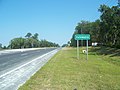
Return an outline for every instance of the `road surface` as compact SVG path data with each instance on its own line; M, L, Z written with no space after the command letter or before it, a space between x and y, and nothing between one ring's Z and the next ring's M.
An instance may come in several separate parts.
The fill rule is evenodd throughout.
M15 51L9 52L3 52L1 53L0 51L0 90L2 89L3 90L16 90L20 84L24 83L27 79L29 79L31 75L32 75L47 62L49 58L55 54L58 50L59 49L53 48L46 48L42 49L32 50L28 51L30 50L24 51L19 51L13 52Z
M47 49L46 48L42 49L34 50L30 51L32 50L28 51L21 51L23 52L20 51L13 53L14 52L10 53L12 52L6 53L4 53L0 55L0 74L4 73L4 72L8 71L13 68L20 65L33 59L46 53L51 51L55 49L56 48L49 48Z

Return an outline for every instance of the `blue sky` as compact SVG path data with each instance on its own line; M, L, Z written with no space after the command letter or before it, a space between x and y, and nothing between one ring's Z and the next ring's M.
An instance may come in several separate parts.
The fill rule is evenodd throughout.
M115 5L117 4L117 0L0 0L0 43L2 43L4 45L8 45L10 40L16 37L23 37L29 32L33 33L38 33L39 35L39 39L44 39L57 43L61 45L68 42L72 36L73 33L76 25L78 25L76 24L82 20L93 21L94 21L99 18L100 14L98 11L100 4L106 4L110 6Z

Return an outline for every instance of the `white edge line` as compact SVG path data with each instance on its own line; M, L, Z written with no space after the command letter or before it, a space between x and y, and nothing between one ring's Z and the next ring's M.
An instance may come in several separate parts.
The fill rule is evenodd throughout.
M36 58L31 61L20 66L4 74L0 75L0 79L1 78L10 73L17 70L18 69L19 69L31 63L36 60L41 58L52 52L56 50L57 49L53 50L41 56Z

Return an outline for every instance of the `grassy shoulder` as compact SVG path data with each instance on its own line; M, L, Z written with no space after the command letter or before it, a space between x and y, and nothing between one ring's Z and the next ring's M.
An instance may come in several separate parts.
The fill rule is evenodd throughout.
M81 53L80 56L80 60L77 60L76 55L76 48L65 48L60 51L44 66L22 86L18 89L21 90L75 90L73 89L82 90L119 90L120 88L120 64L112 63L108 61L112 58L112 60L116 60L115 62L119 63L120 57L118 56L116 56L110 57L110 53L109 55L106 55L98 54L99 51L98 48L90 48L89 59L90 60L86 61L86 55L85 55Z

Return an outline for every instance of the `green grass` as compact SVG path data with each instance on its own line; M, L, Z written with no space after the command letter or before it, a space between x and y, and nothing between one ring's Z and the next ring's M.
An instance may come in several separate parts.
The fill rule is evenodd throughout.
M81 53L80 56L80 60L77 60L76 55L76 48L65 48L60 51L44 66L22 86L18 89L21 90L75 90L73 89L82 90L120 90L120 58L119 56L115 56L111 57L111 54L105 55L101 53L98 53L98 52L103 49L99 47L100 48L95 47L97 48L89 48L89 58L88 62L86 59L86 55ZM83 48L82 47L80 51L82 51ZM111 62L112 60L116 63Z
M95 54L93 55L97 54L98 55L102 55L102 59L114 64L119 65L120 67L120 49L118 49L107 47L98 47L94 48L90 48L90 54L93 53Z

